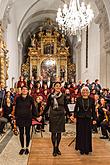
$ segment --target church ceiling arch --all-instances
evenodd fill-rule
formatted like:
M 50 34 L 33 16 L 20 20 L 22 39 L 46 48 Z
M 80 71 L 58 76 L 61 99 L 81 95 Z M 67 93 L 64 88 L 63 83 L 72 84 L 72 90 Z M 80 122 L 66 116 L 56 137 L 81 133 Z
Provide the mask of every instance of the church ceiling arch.
M 9 0 L 5 1 L 1 0 L 0 3 L 0 12 L 1 10 L 0 17 L 1 21 L 3 18 L 4 12 L 6 12 L 5 8 L 6 8 L 9 3 L 10 5 L 10 2 L 12 2 L 14 7 L 16 11 L 17 24 L 18 30 L 19 31 L 21 27 L 23 22 L 25 22 L 25 21 L 29 16 L 28 14 L 30 13 L 30 16 L 32 11 L 34 6 L 38 6 L 38 7 L 42 6 L 43 8 L 44 9 L 49 6 L 50 1 L 45 0 L 25 0 L 25 2 L 23 1 L 21 0 L 17 1 L 19 0 Z M 91 4 L 95 4 L 96 5 L 98 10 L 99 10 L 98 6 L 99 3 L 104 4 L 105 7 L 104 7 L 107 13 L 109 23 L 110 25 L 110 1 L 108 0 L 97 0 L 89 1 L 91 0 L 86 0 L 88 4 L 90 2 Z M 63 5 L 64 2 L 65 4 L 65 0 L 58 0 L 60 1 L 51 0 L 51 2 L 53 2 L 56 6 L 57 4 L 57 9 L 58 7 Z M 46 2 L 49 2 L 47 3 L 46 4 L 46 7 L 44 2 L 43 4 L 43 1 Z M 67 4 L 70 0 L 66 0 Z M 47 9 L 50 10 L 50 8 Z M 23 4 L 25 3 L 25 5 Z M 98 4 L 97 3 L 98 1 Z M 54 8 L 54 5 L 53 6 Z
M 27 4 L 24 8 L 24 14 L 22 11 L 20 14 L 19 21 L 17 22 L 18 26 L 18 36 L 20 41 L 22 35 L 23 39 L 23 42 L 25 42 L 28 32 L 30 32 L 34 33 L 36 29 L 36 28 L 40 27 L 40 26 L 44 20 L 45 16 L 48 17 L 52 18 L 55 22 L 56 14 L 57 10 L 60 5 L 62 7 L 65 1 L 63 0 L 58 1 L 56 2 L 55 0 L 51 0 L 51 2 L 47 0 L 36 0 L 28 1 L 30 0 L 25 0 L 26 4 Z M 106 5 L 105 4 L 107 0 L 93 0 L 92 2 L 89 0 L 86 1 L 89 2 L 93 5 L 93 8 L 96 7 L 95 10 L 96 12 L 96 8 L 99 13 L 101 13 L 103 20 L 106 20 L 102 23 L 104 24 L 105 31 L 109 31 L 109 21 L 108 14 L 106 9 Z M 24 2 L 21 0 L 19 0 L 19 2 L 16 0 L 14 2 L 14 7 L 16 7 L 15 9 L 16 9 L 20 11 L 20 7 L 23 6 Z M 55 6 L 53 5 L 51 9 L 51 5 L 48 4 L 51 3 L 55 4 Z M 16 3 L 19 3 L 18 9 L 17 9 Z M 69 0 L 68 0 L 65 2 L 69 2 Z M 48 2 L 47 4 L 43 2 Z M 18 16 L 17 14 L 16 17 Z M 46 4 L 46 6 L 44 5 Z M 38 8 L 36 8 L 37 6 Z M 37 9 L 39 8 L 39 10 Z
M 30 19 L 32 23 L 32 21 L 35 17 L 37 22 L 37 14 L 39 17 L 40 13 L 42 16 L 40 17 L 45 18 L 45 14 L 47 18 L 48 17 L 49 17 L 53 19 L 53 21 L 56 17 L 56 14 L 58 7 L 64 3 L 64 0 L 61 0 L 56 2 L 53 0 L 50 1 L 46 0 L 37 0 L 37 1 L 31 4 L 30 6 L 23 15 L 20 21 L 18 28 L 18 36 L 21 35 L 23 27 L 26 25 L 30 24 Z M 52 17 L 49 16 L 51 13 Z
M 33 7 L 33 4 L 32 7 L 28 8 L 31 9 L 26 12 L 25 17 L 23 17 L 23 20 L 21 22 L 21 26 L 19 26 L 20 28 L 18 32 L 19 33 L 19 37 L 23 36 L 22 37 L 24 44 L 27 38 L 29 39 L 29 36 L 28 36 L 31 31 L 31 35 L 32 33 L 33 35 L 40 26 L 44 20 L 45 16 L 46 14 L 46 16 L 52 18 L 55 22 L 56 14 L 57 10 L 40 10 L 33 13 L 28 17 L 27 16 L 30 11 Z M 95 2 L 99 0 L 95 0 L 92 2 L 91 3 L 95 9 L 95 11 L 98 15 L 99 10 L 98 12 L 99 8 L 98 7 L 96 8 L 97 3 Z M 37 2 L 37 3 L 41 2 L 40 0 L 35 2 Z M 57 5 L 57 9 L 59 6 L 60 5 Z M 64 3 L 64 1 L 62 1 L 60 2 Z M 103 1 L 100 2 L 103 3 Z M 71 46 L 71 41 L 70 44 Z M 28 45 L 28 42 L 27 43 Z
M 44 22 L 45 17 L 48 17 L 52 19 L 53 20 L 55 20 L 56 16 L 56 11 L 54 10 L 41 10 L 43 11 L 39 11 L 33 14 L 28 18 L 27 19 L 23 24 L 22 29 L 21 27 L 20 33 L 18 30 L 19 37 L 19 39 L 22 34 L 23 33 L 24 33 L 26 29 L 28 29 L 26 30 L 33 33 L 34 29 L 38 27 L 43 23 L 41 22 Z

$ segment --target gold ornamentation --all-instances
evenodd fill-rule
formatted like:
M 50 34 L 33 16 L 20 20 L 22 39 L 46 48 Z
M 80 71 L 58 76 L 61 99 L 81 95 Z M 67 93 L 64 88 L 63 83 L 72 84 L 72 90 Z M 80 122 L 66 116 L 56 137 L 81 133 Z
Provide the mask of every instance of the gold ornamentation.
M 4 40 L 3 33 L 4 33 L 4 29 L 3 31 L 1 24 L 0 27 L 0 82 L 2 82 L 5 87 L 6 85 L 6 81 L 8 78 L 8 72 L 9 62 L 9 58 L 7 58 L 7 54 L 8 52 L 7 48 L 6 43 Z
M 54 26 L 53 22 L 50 18 L 46 19 L 46 23 L 45 21 L 43 27 L 40 27 L 40 31 L 37 33 L 33 35 L 33 42 L 36 41 L 37 41 L 37 45 L 35 48 L 35 42 L 33 46 L 32 41 L 31 43 L 31 47 L 27 48 L 29 49 L 28 56 L 29 64 L 26 64 L 28 63 L 22 65 L 22 73 L 27 71 L 31 76 L 34 68 L 34 70 L 36 65 L 36 73 L 38 78 L 42 73 L 41 66 L 41 65 L 44 60 L 48 60 L 51 58 L 54 62 L 55 60 L 56 66 L 56 77 L 59 77 L 60 75 L 60 70 L 62 65 L 65 66 L 65 75 L 64 79 L 67 80 L 67 60 L 70 53 L 69 52 L 69 47 L 66 46 L 66 41 L 65 36 L 60 34 L 60 32 L 58 32 L 58 28 Z M 44 29 L 46 30 L 43 30 Z
M 25 77 L 29 77 L 29 68 L 30 70 L 29 58 L 28 58 L 26 63 L 22 64 L 21 69 L 21 74 Z

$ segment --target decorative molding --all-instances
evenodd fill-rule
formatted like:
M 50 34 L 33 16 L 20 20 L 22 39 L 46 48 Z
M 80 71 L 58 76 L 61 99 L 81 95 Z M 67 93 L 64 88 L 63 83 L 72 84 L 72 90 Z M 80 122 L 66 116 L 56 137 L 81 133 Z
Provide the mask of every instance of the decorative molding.
M 101 27 L 102 25 L 105 33 L 108 32 L 109 32 L 110 28 L 109 25 L 109 21 L 107 13 L 103 0 L 95 0 L 96 5 L 99 11 L 99 14 L 95 20 L 95 23 L 100 24 Z
M 5 30 L 6 29 L 7 29 L 8 24 L 10 24 L 11 23 L 10 12 L 14 3 L 14 1 L 12 0 L 10 0 L 7 5 L 4 13 L 2 24 Z
M 82 42 L 77 42 L 75 46 L 75 48 L 76 50 L 81 49 Z
M 110 32 L 107 32 L 105 38 L 105 42 L 104 47 L 106 51 L 106 52 L 110 52 Z
M 97 6 L 97 7 L 99 10 L 99 14 L 95 20 L 95 23 L 99 24 L 100 26 L 98 27 L 103 28 L 104 32 L 104 46 L 103 46 L 106 52 L 110 52 L 110 29 L 109 20 L 105 6 L 103 0 L 95 0 L 95 2 Z

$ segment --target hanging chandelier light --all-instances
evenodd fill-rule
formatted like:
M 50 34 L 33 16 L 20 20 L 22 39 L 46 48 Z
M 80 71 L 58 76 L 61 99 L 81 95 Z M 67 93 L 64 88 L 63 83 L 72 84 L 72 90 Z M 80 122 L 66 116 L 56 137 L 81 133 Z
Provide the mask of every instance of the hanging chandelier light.
M 60 7 L 58 10 L 57 15 L 56 22 L 58 22 L 59 27 L 62 31 L 63 32 L 67 33 L 65 34 L 75 35 L 80 33 L 82 29 L 83 29 L 89 25 L 89 24 L 92 20 L 94 16 L 93 10 L 90 7 L 90 5 L 85 5 L 84 1 L 83 3 L 82 1 L 81 6 L 79 0 L 70 0 L 69 8 L 66 3 L 65 5 L 64 3 L 64 7 L 62 11 Z

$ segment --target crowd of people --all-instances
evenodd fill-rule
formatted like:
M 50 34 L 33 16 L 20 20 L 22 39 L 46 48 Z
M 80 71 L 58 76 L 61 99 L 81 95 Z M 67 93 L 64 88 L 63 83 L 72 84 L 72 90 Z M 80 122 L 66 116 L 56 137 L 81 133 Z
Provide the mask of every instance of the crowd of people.
M 19 153 L 21 156 L 23 153 L 28 154 L 29 152 L 28 148 L 30 140 L 30 130 L 32 122 L 32 118 L 34 118 L 42 123 L 42 130 L 45 131 L 44 124 L 45 126 L 45 120 L 49 120 L 49 129 L 51 133 L 51 138 L 53 146 L 53 156 L 61 155 L 61 151 L 59 150 L 59 146 L 61 138 L 61 132 L 65 132 L 65 123 L 68 123 L 69 117 L 72 121 L 76 119 L 76 150 L 80 150 L 80 154 L 87 154 L 92 151 L 91 140 L 91 133 L 98 133 L 98 127 L 100 127 L 102 135 L 100 138 L 103 139 L 108 139 L 109 137 L 108 133 L 110 132 L 110 93 L 108 88 L 102 88 L 98 79 L 91 83 L 88 79 L 83 83 L 80 79 L 78 83 L 72 82 L 66 82 L 57 80 L 53 83 L 49 77 L 45 82 L 41 75 L 38 80 L 35 80 L 33 76 L 30 80 L 25 80 L 23 76 L 20 76 L 15 88 L 11 88 L 9 92 L 4 88 L 2 83 L 0 83 L 0 134 L 4 134 L 4 128 L 6 123 L 9 122 L 14 133 L 17 135 L 17 128 L 18 126 L 21 146 L 21 149 Z M 69 108 L 68 104 L 74 104 L 76 109 L 73 109 L 74 115 L 71 114 L 71 110 Z M 24 127 L 26 134 L 26 149 L 24 149 Z M 39 132 L 39 127 L 35 129 Z M 85 130 L 89 130 L 89 132 L 84 132 Z M 87 137 L 89 138 L 85 138 L 85 134 Z

